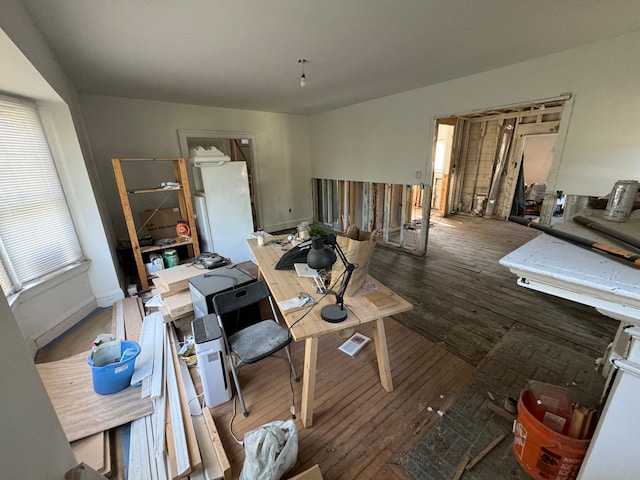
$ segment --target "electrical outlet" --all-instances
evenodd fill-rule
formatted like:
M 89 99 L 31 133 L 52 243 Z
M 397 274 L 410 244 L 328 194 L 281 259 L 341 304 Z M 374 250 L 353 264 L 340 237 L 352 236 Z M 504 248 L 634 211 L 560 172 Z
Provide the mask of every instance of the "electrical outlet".
M 415 178 L 419 178 L 418 179 L 422 178 L 422 172 L 420 171 L 416 171 L 415 174 Z

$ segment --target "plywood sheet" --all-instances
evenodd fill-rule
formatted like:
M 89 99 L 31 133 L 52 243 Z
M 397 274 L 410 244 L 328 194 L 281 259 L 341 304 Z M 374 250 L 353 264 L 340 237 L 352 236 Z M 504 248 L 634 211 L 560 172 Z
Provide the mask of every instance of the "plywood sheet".
M 193 311 L 192 299 L 189 291 L 185 291 L 171 297 L 164 299 L 165 306 L 168 311 L 170 316 L 173 318 L 179 317 L 179 316 Z
M 88 351 L 62 360 L 36 365 L 45 387 L 58 416 L 68 440 L 71 442 L 126 423 L 154 412 L 152 402 L 148 399 L 140 399 L 140 388 L 129 387 L 119 392 L 108 395 L 100 395 L 95 393 L 93 389 L 91 368 L 86 361 Z
M 159 295 L 163 300 L 169 297 L 183 292 L 185 290 L 169 290 L 162 282 L 159 278 L 153 278 L 152 281 L 154 285 L 155 289 L 154 295 Z
M 188 279 L 195 276 L 202 274 L 203 270 L 196 267 L 190 264 L 182 264 L 174 267 L 158 271 L 156 275 L 161 285 L 168 290 L 175 291 L 184 291 L 189 289 Z

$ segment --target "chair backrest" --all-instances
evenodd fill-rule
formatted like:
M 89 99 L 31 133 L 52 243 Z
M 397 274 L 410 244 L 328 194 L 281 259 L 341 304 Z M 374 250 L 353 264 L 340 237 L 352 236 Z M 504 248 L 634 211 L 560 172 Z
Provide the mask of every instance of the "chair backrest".
M 248 285 L 215 295 L 213 299 L 213 303 L 216 314 L 220 316 L 240 309 L 256 303 L 261 300 L 270 296 L 270 292 L 265 281 L 258 281 Z

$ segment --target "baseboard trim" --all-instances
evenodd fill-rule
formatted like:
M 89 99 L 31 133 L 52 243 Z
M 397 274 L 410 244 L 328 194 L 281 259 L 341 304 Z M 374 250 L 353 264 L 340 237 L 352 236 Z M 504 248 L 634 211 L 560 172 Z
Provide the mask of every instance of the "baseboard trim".
M 119 288 L 118 288 L 111 291 L 102 293 L 97 295 L 96 296 L 97 305 L 102 308 L 107 308 L 112 307 L 114 303 L 125 298 L 123 291 Z
M 61 320 L 53 327 L 38 336 L 33 340 L 37 348 L 41 348 L 46 345 L 71 328 L 95 310 L 97 306 L 95 297 L 91 297 L 84 302 L 76 306 L 72 309 L 60 315 Z

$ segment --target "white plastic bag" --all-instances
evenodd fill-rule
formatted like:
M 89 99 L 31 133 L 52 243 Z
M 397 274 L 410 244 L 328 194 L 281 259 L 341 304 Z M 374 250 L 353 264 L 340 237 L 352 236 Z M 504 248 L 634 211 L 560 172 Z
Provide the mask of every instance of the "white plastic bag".
M 271 422 L 245 434 L 244 440 L 245 458 L 239 480 L 279 480 L 283 474 L 294 466 L 297 460 L 298 446 L 298 434 L 293 420 Z

